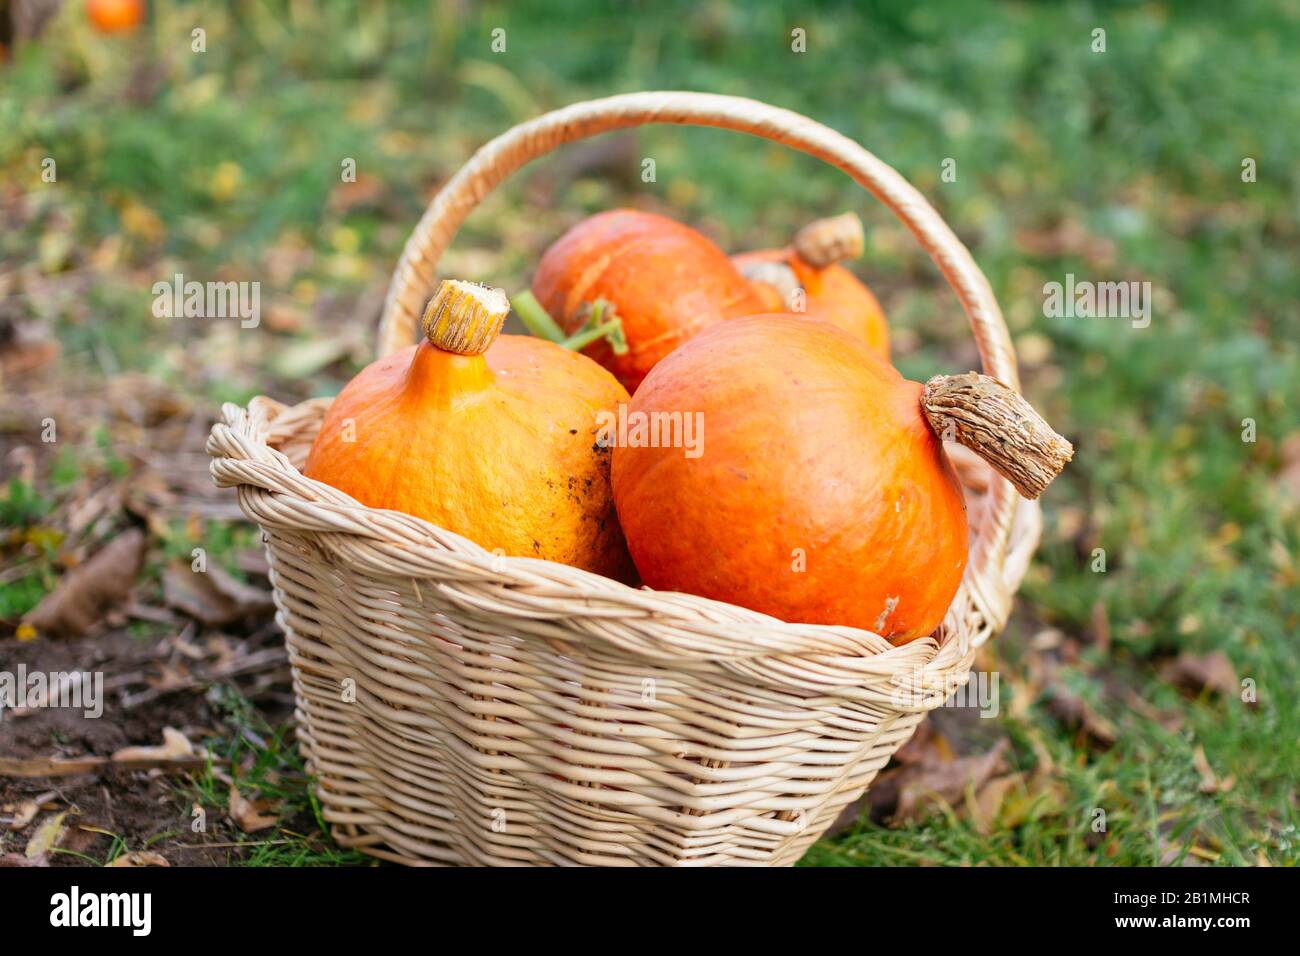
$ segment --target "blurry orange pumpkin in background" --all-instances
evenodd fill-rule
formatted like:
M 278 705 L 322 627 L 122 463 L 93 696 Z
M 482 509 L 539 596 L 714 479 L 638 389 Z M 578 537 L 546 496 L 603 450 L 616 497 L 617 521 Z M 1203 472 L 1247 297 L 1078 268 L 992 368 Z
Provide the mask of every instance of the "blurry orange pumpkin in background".
M 89 20 L 96 29 L 103 33 L 115 33 L 132 31 L 144 20 L 145 8 L 144 0 L 88 0 L 86 8 Z

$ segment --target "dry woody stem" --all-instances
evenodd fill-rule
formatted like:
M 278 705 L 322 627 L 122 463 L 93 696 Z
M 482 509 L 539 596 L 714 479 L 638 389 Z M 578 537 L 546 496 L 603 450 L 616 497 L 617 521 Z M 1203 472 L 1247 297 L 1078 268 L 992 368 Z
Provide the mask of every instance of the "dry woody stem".
M 1053 429 L 1019 393 L 989 376 L 972 372 L 953 376 L 936 376 L 926 383 L 922 397 L 922 406 L 932 426 L 942 439 L 958 442 L 973 450 L 1016 487 L 1022 496 L 1030 500 L 1037 499 L 1073 457 L 1073 446 Z
M 777 291 L 785 308 L 793 311 L 798 297 L 802 296 L 805 291 L 790 266 L 782 262 L 759 261 L 746 264 L 740 270 L 743 276 L 750 281 L 766 284 Z
M 792 245 L 799 257 L 809 264 L 818 269 L 861 256 L 864 250 L 865 242 L 863 224 L 855 213 L 847 212 L 837 216 L 820 219 L 806 225 L 795 235 Z
M 459 280 L 444 280 L 427 306 L 422 321 L 422 328 L 430 343 L 442 350 L 467 355 L 476 355 L 486 352 L 498 335 L 510 309 L 509 301 L 503 290 Z

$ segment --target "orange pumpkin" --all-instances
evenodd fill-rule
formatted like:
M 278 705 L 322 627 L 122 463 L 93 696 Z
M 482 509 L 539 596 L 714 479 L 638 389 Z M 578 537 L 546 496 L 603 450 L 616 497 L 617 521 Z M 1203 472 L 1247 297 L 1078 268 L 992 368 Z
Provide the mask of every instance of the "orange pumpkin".
M 498 335 L 510 307 L 502 290 L 445 280 L 424 313 L 425 342 L 377 360 L 356 376 L 332 403 L 308 458 L 304 474 L 340 489 L 364 505 L 410 513 L 505 554 L 558 561 L 621 580 L 631 580 L 633 572 L 612 504 L 610 485 L 610 449 L 596 442 L 602 412 L 613 412 L 629 395 L 608 372 L 584 356 L 533 337 Z
M 102 33 L 112 33 L 132 31 L 142 22 L 145 10 L 143 0 L 87 0 L 87 14 L 94 27 Z
M 926 387 L 907 380 L 863 340 L 825 322 L 784 314 L 742 318 L 709 327 L 662 361 L 635 392 L 614 452 L 613 485 L 618 514 L 635 564 L 646 585 L 723 600 L 792 622 L 860 626 L 900 644 L 929 634 L 939 625 L 958 588 L 967 560 L 967 524 L 963 492 L 936 429 L 974 446 L 1029 494 L 1037 494 L 1068 459 L 1068 443 L 1056 436 L 1015 392 L 982 375 L 934 379 Z M 684 420 L 694 415 L 694 449 L 689 451 L 653 425 Z M 986 447 L 990 433 L 1000 440 Z
M 658 361 L 699 330 L 721 320 L 765 310 L 762 298 L 734 267 L 724 252 L 700 232 L 658 214 L 619 208 L 592 216 L 570 229 L 543 254 L 531 288 L 535 297 L 566 333 L 572 334 L 586 322 L 592 305 L 599 299 L 611 303 L 621 321 L 628 347 L 625 353 L 616 355 L 608 341 L 598 340 L 583 351 L 608 369 L 632 392 Z
M 872 291 L 840 262 L 862 255 L 864 244 L 862 225 L 856 214 L 847 213 L 840 216 L 816 221 L 801 229 L 789 247 L 740 253 L 731 257 L 739 271 L 748 278 L 764 301 L 764 311 L 791 311 L 824 320 L 861 338 L 883 357 L 889 358 L 889 331 L 882 309 Z

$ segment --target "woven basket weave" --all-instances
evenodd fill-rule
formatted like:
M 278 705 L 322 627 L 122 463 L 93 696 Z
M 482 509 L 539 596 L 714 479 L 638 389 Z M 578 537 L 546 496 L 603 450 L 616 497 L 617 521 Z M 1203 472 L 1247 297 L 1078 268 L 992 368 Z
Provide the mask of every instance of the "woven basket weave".
M 1039 511 L 974 455 L 950 445 L 970 505 L 971 553 L 962 585 L 938 633 L 899 647 L 856 628 L 790 624 L 718 601 L 629 587 L 572 567 L 528 558 L 501 557 L 416 517 L 367 507 L 299 472 L 329 402 L 314 399 L 291 408 L 261 397 L 246 409 L 227 404 L 207 443 L 217 484 L 236 488 L 242 509 L 265 533 L 278 612 L 292 662 L 299 737 L 338 843 L 407 864 L 663 865 L 792 865 L 911 735 L 923 715 L 966 680 L 976 648 L 1002 626 L 1039 535 Z M 520 125 L 482 148 L 436 197 L 407 244 L 387 298 L 379 339 L 380 355 L 410 344 L 435 281 L 436 263 L 471 210 L 509 174 L 557 146 L 603 132 L 648 123 L 707 125 L 748 132 L 811 154 L 839 167 L 883 201 L 912 231 L 954 288 L 971 323 L 986 373 L 1018 388 L 1014 353 L 991 288 L 964 247 L 926 201 L 892 169 L 846 137 L 797 114 L 741 98 L 682 92 L 632 94 L 574 105 Z

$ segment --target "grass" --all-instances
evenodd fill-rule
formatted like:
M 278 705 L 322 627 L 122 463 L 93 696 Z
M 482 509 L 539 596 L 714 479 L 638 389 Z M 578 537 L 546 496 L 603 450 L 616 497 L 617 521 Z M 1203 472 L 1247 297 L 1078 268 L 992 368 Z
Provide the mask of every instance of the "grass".
M 383 283 L 428 195 L 483 141 L 524 117 L 585 97 L 638 89 L 689 88 L 741 94 L 800 110 L 865 143 L 921 189 L 965 240 L 992 283 L 1022 356 L 1025 390 L 1079 448 L 1075 461 L 1045 499 L 1046 532 L 1011 625 L 979 665 L 1002 673 L 1013 767 L 1031 781 L 1017 819 L 982 833 L 962 807 L 897 829 L 867 824 L 810 852 L 807 864 L 1148 864 L 1191 859 L 1226 864 L 1300 861 L 1296 803 L 1300 718 L 1294 636 L 1300 628 L 1300 535 L 1295 488 L 1281 480 L 1300 433 L 1299 104 L 1293 89 L 1300 6 L 1112 3 L 960 5 L 925 11 L 910 4 L 813 2 L 748 9 L 723 3 L 624 5 L 371 4 L 358 16 L 327 3 L 156 4 L 152 30 L 124 41 L 93 37 L 70 9 L 44 43 L 22 50 L 0 87 L 0 183 L 34 205 L 22 228 L 0 232 L 0 271 L 27 262 L 54 279 L 80 268 L 96 273 L 85 298 L 32 294 L 20 306 L 57 329 L 69 375 L 102 376 L 104 366 L 146 372 L 212 402 L 266 392 L 289 398 L 333 392 L 369 353 L 277 378 L 271 359 L 327 335 L 355 334 L 360 318 L 334 308 Z M 650 128 L 637 136 L 636 154 L 656 159 L 657 182 L 580 175 L 545 205 L 530 197 L 561 166 L 552 160 L 522 174 L 472 216 L 446 266 L 520 291 L 542 247 L 579 215 L 617 203 L 648 204 L 705 226 L 732 248 L 778 242 L 812 215 L 854 208 L 868 221 L 868 253 L 859 268 L 884 299 L 903 372 L 915 379 L 975 361 L 957 304 L 909 235 L 840 173 L 777 147 L 719 131 Z M 152 317 L 148 285 L 175 272 L 260 279 L 264 303 L 307 315 L 302 331 L 253 337 Z M 1045 282 L 1078 279 L 1151 281 L 1154 313 L 1146 330 L 1121 319 L 1046 318 L 1042 307 Z M 1077 653 L 1058 661 L 1057 677 L 1117 727 L 1114 745 L 1099 749 L 1059 723 L 1034 677 L 1033 635 L 1055 629 Z M 1258 691 L 1258 705 L 1171 688 L 1160 669 L 1177 654 L 1222 651 Z M 341 862 L 318 836 L 257 846 L 250 863 Z M 8 523 L 37 523 L 53 492 L 47 478 L 0 501 Z M 11 618 L 53 582 L 46 565 L 0 587 L 0 613 Z M 340 202 L 339 167 L 349 157 L 377 197 L 353 207 Z M 274 733 L 253 763 L 292 769 L 292 747 Z M 1196 748 L 1232 790 L 1201 793 Z M 309 810 L 295 770 L 281 797 Z M 58 184 L 39 182 L 40 160 L 57 158 Z M 206 29 L 207 53 L 188 49 L 195 24 Z M 808 52 L 790 52 L 792 29 L 806 30 Z M 507 52 L 489 50 L 495 28 L 506 29 Z M 1106 52 L 1092 52 L 1095 28 L 1106 30 Z M 941 178 L 944 160 L 956 160 L 956 182 Z M 1106 832 L 1092 831 L 1095 810 L 1106 811 Z

